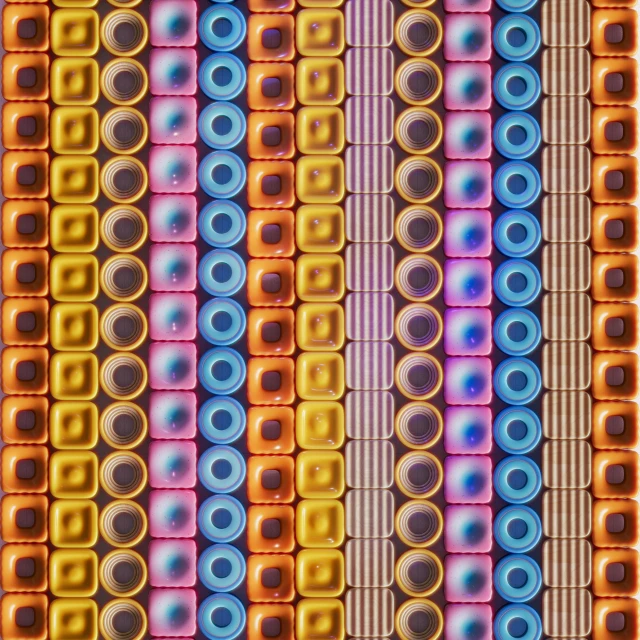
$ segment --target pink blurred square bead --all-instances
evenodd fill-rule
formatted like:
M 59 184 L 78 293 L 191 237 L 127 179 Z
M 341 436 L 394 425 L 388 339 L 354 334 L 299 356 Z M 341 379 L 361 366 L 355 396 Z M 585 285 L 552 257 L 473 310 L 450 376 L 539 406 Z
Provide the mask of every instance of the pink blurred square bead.
M 444 349 L 446 354 L 450 356 L 487 356 L 491 353 L 492 343 L 492 315 L 489 309 L 481 308 L 450 308 L 445 311 L 444 322 L 446 329 L 444 333 Z
M 149 69 L 150 91 L 153 96 L 185 96 L 194 95 L 197 90 L 197 58 L 195 49 L 170 47 L 171 48 L 156 48 L 151 50 L 149 60 Z
M 195 242 L 197 235 L 197 202 L 195 196 L 187 194 L 176 195 L 172 194 L 155 195 L 150 198 L 149 207 L 149 229 L 151 241 L 156 243 L 179 242 Z
M 197 623 L 197 600 L 195 591 L 191 589 L 184 589 L 170 588 L 168 589 L 154 589 L 150 591 L 148 605 L 148 615 L 149 631 L 152 636 L 167 636 L 171 637 L 195 635 Z
M 156 391 L 151 393 L 149 404 L 149 436 L 154 439 L 191 439 L 195 437 L 197 430 L 197 401 L 196 396 L 193 392 L 185 391 Z
M 193 390 L 197 383 L 197 355 L 195 343 L 189 342 L 153 342 L 149 348 L 149 384 L 152 390 Z
M 149 460 L 148 469 L 150 487 L 157 489 L 186 489 L 195 487 L 197 474 L 197 452 L 195 443 L 191 441 L 164 441 L 151 442 L 149 446 Z
M 152 0 L 150 7 L 149 25 L 150 35 L 150 42 L 153 47 L 193 47 L 197 41 L 197 8 L 195 0 Z
M 492 630 L 493 612 L 492 607 L 487 604 L 448 604 L 444 610 L 444 640 L 493 640 L 493 635 Z
M 150 138 L 151 144 L 165 144 L 169 145 L 182 144 L 195 144 L 197 137 L 197 101 L 192 97 L 178 97 L 165 96 L 152 98 L 149 105 L 150 111 L 149 120 Z
M 444 217 L 444 235 L 443 240 L 445 256 L 453 258 L 490 257 L 492 249 L 492 221 L 490 212 L 482 209 L 471 209 L 457 210 L 446 210 Z
M 492 546 L 492 527 L 493 513 L 491 507 L 486 505 L 450 505 L 445 508 L 444 517 L 444 536 L 445 550 L 449 553 L 490 553 Z
M 190 539 L 180 540 L 152 540 L 149 545 L 148 564 L 149 583 L 153 587 L 193 587 L 196 582 L 197 560 L 197 549 L 195 541 Z
M 462 110 L 479 110 L 484 111 L 489 110 L 492 101 L 491 66 L 485 62 L 453 62 L 445 64 L 444 75 L 444 109 L 453 111 Z
M 454 111 L 445 113 L 444 128 L 444 151 L 446 159 L 489 159 L 492 152 L 492 121 L 489 113 L 481 111 Z
M 186 292 L 195 290 L 197 282 L 197 254 L 194 244 L 156 244 L 151 246 L 149 254 L 149 283 L 152 291 L 168 292 Z
M 444 0 L 444 8 L 447 13 L 485 13 L 490 11 L 492 5 L 491 0 Z
M 492 413 L 489 407 L 483 406 L 452 406 L 446 408 L 444 414 L 444 443 L 445 451 L 450 454 L 487 454 L 491 452 L 492 446 Z
M 445 402 L 450 405 L 489 405 L 492 399 L 492 368 L 491 359 L 484 357 L 450 357 L 445 360 L 444 367 L 444 394 Z
M 455 307 L 486 307 L 490 305 L 492 300 L 492 266 L 489 260 L 482 258 L 470 258 L 468 259 L 454 259 L 446 260 L 444 266 L 444 298 L 446 306 Z
M 490 602 L 492 595 L 492 561 L 490 555 L 478 554 L 450 554 L 445 557 L 444 570 L 444 588 L 446 600 L 450 602 L 467 603 L 477 603 Z
M 492 497 L 492 464 L 490 456 L 478 455 L 455 455 L 446 457 L 444 463 L 444 493 L 446 502 L 453 504 L 489 504 Z
M 197 507 L 195 492 L 190 490 L 152 490 L 149 495 L 149 532 L 152 538 L 194 538 L 197 529 L 196 522 Z
M 154 193 L 194 193 L 197 187 L 197 155 L 195 147 L 187 145 L 161 145 L 152 147 L 149 156 L 149 188 Z
M 446 207 L 452 209 L 489 209 L 492 202 L 492 167 L 490 162 L 482 160 L 459 160 L 446 162 L 444 169 L 444 199 Z
M 149 301 L 149 335 L 152 340 L 159 341 L 191 341 L 195 339 L 197 334 L 197 299 L 193 293 L 173 293 L 167 292 L 151 294 Z
M 491 19 L 489 15 L 481 13 L 447 14 L 444 19 L 444 56 L 447 61 L 486 61 L 490 59 L 492 51 L 491 26 Z

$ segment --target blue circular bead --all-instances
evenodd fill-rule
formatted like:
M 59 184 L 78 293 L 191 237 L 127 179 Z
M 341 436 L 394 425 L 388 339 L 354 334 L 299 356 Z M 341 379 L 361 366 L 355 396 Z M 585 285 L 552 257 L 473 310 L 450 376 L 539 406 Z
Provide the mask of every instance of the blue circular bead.
M 542 523 L 537 513 L 529 507 L 525 506 L 510 505 L 502 509 L 495 518 L 493 530 L 495 539 L 504 550 L 510 553 L 525 553 L 533 549 L 539 542 L 542 536 Z
M 206 439 L 215 444 L 228 444 L 235 441 L 244 433 L 246 426 L 246 413 L 241 404 L 233 398 L 225 397 L 216 397 L 208 399 L 201 407 L 198 414 L 198 424 L 200 431 Z
M 241 584 L 245 577 L 246 573 L 246 562 L 243 555 L 233 546 L 226 544 L 216 544 L 206 549 L 199 559 L 197 567 L 198 575 L 201 582 L 209 589 L 216 592 L 228 592 L 234 590 Z M 216 575 L 215 563 L 222 561 L 227 565 L 228 571 L 225 576 Z
M 202 189 L 211 197 L 224 199 L 233 197 L 241 191 L 246 182 L 246 170 L 244 162 L 236 155 L 229 151 L 215 151 L 206 156 L 201 162 L 198 168 L 198 181 Z M 221 168 L 225 175 L 216 177 L 216 171 Z
M 516 455 L 530 453 L 539 443 L 542 436 L 542 427 L 539 419 L 534 412 L 527 408 L 523 407 L 509 407 L 499 413 L 494 422 L 493 431 L 495 440 L 499 447 L 507 453 Z M 515 423 L 519 423 L 523 425 L 525 430 L 522 436 L 518 438 L 513 437 L 510 433 L 510 427 Z
M 493 331 L 494 341 L 500 350 L 511 356 L 524 356 L 532 352 L 538 345 L 542 337 L 542 329 L 538 319 L 530 310 L 513 308 L 501 313 L 495 321 Z M 514 338 L 510 336 L 510 328 L 516 325 L 524 329 L 524 333 Z
M 227 446 L 213 446 L 203 453 L 198 462 L 198 475 L 202 484 L 213 493 L 230 493 L 236 490 L 242 483 L 246 476 L 246 464 L 242 455 L 237 449 Z M 224 470 L 219 470 L 219 464 L 225 464 Z
M 515 504 L 524 504 L 534 499 L 540 491 L 542 484 L 542 477 L 540 469 L 531 458 L 523 456 L 508 456 L 500 461 L 494 471 L 494 486 L 499 496 L 508 503 Z M 511 477 L 517 472 L 525 481 L 520 485 L 514 486 L 515 478 Z
M 521 14 L 512 14 L 503 17 L 496 25 L 493 34 L 493 41 L 496 51 L 500 56 L 509 61 L 518 62 L 524 61 L 532 57 L 539 49 L 541 45 L 541 35 L 540 30 L 536 22 L 529 16 Z M 509 32 L 515 29 L 524 34 L 524 39 L 521 43 L 513 44 L 509 41 Z
M 244 382 L 246 375 L 246 366 L 244 358 L 235 350 L 223 347 L 209 350 L 200 360 L 198 367 L 198 376 L 201 383 L 209 392 L 215 395 L 229 395 L 237 391 Z M 214 370 L 218 367 L 218 371 Z
M 246 512 L 244 506 L 236 499 L 230 496 L 222 495 L 208 497 L 201 505 L 198 514 L 198 527 L 205 537 L 214 543 L 225 543 L 230 542 L 238 538 L 244 530 L 246 525 Z
M 241 208 L 234 202 L 222 200 L 216 200 L 207 204 L 199 214 L 198 223 L 199 233 L 209 245 L 220 248 L 228 248 L 238 243 L 246 233 L 246 218 Z
M 229 53 L 217 53 L 209 56 L 201 65 L 198 72 L 198 82 L 201 89 L 210 99 L 227 101 L 235 98 L 243 91 L 247 79 L 245 66 L 237 57 Z M 223 84 L 217 84 L 215 77 L 217 72 L 223 74 L 228 81 Z
M 523 210 L 510 210 L 502 214 L 495 223 L 493 230 L 494 243 L 500 252 L 509 257 L 518 258 L 529 256 L 538 248 L 542 239 L 542 231 L 538 221 L 530 212 Z M 516 224 L 518 229 L 524 229 L 524 236 L 513 239 L 510 235 L 510 231 Z
M 496 172 L 493 181 L 494 195 L 504 206 L 519 209 L 528 207 L 538 199 L 542 188 L 541 178 L 536 168 L 524 161 L 513 160 L 500 166 Z M 523 187 L 516 192 L 514 188 L 514 181 Z
M 495 368 L 493 379 L 494 389 L 499 398 L 505 403 L 518 406 L 527 404 L 534 400 L 540 392 L 542 384 L 541 375 L 537 366 L 531 361 L 525 358 L 517 357 L 512 357 L 503 361 Z M 509 378 L 514 374 L 519 375 L 524 377 L 524 386 L 520 389 L 514 388 L 513 383 Z
M 514 62 L 501 67 L 495 75 L 493 83 L 493 94 L 500 105 L 506 109 L 515 111 L 526 110 L 533 106 L 540 96 L 541 90 L 541 82 L 538 74 L 528 63 Z M 514 81 L 524 86 L 523 92 L 516 94 L 513 85 Z
M 200 631 L 210 640 L 233 640 L 239 636 L 245 628 L 246 622 L 246 614 L 244 606 L 237 598 L 229 594 L 214 594 L 205 599 L 200 605 L 197 618 Z M 215 624 L 215 617 L 216 611 L 223 609 L 227 612 L 226 618 L 230 621 L 224 626 L 219 626 Z
M 526 260 L 511 259 L 499 265 L 494 274 L 493 281 L 494 292 L 499 299 L 506 305 L 516 307 L 521 307 L 529 305 L 537 298 L 540 293 L 542 283 L 540 274 L 537 268 L 533 264 Z M 524 279 L 524 284 L 521 290 L 515 291 L 510 279 L 515 276 Z
M 517 554 L 507 556 L 501 559 L 496 566 L 494 572 L 494 585 L 499 595 L 508 602 L 519 603 L 528 602 L 538 593 L 542 585 L 542 574 L 539 565 L 531 558 L 525 555 Z M 523 572 L 525 578 L 523 584 L 513 584 L 514 579 L 513 571 Z
M 243 113 L 235 104 L 226 102 L 217 102 L 207 106 L 201 113 L 198 119 L 198 130 L 200 137 L 206 144 L 212 148 L 220 150 L 228 150 L 238 145 L 246 135 L 246 119 Z M 216 132 L 216 121 L 222 118 L 227 119 L 230 123 L 228 130 L 223 133 Z
M 540 127 L 537 121 L 528 113 L 520 112 L 511 112 L 505 114 L 498 119 L 494 128 L 493 139 L 497 151 L 506 158 L 517 160 L 525 159 L 533 155 L 540 145 L 542 138 Z M 514 142 L 512 133 L 523 132 L 524 136 L 522 140 Z
M 198 270 L 198 277 L 201 285 L 210 295 L 224 297 L 231 296 L 238 292 L 244 284 L 246 279 L 246 266 L 241 257 L 233 251 L 224 249 L 211 251 L 201 260 Z
M 200 310 L 198 317 L 198 327 L 200 332 L 209 343 L 219 346 L 227 346 L 236 342 L 242 337 L 246 328 L 246 315 L 243 307 L 234 300 L 225 298 L 217 298 L 207 302 Z M 216 326 L 220 321 L 225 323 L 223 327 L 217 328 Z
M 235 6 L 216 6 L 214 5 L 203 12 L 199 20 L 198 29 L 200 39 L 210 50 L 221 52 L 229 52 L 236 48 L 242 43 L 245 38 L 247 29 L 246 20 L 242 13 Z M 225 20 L 229 25 L 228 33 L 224 35 L 216 35 L 215 30 L 215 23 L 221 20 Z
M 528 605 L 518 604 L 510 604 L 499 610 L 494 619 L 494 634 L 495 640 L 540 640 L 542 633 L 542 623 L 540 617 L 537 612 Z M 517 624 L 517 636 L 511 630 L 516 622 Z

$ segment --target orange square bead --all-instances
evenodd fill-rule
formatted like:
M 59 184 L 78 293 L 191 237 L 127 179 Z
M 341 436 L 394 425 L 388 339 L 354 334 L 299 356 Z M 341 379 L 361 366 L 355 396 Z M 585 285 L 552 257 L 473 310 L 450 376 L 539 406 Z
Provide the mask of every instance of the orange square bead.
M 7 53 L 2 60 L 2 89 L 5 100 L 10 101 L 46 101 L 49 96 L 49 56 L 45 53 Z
M 595 598 L 593 602 L 593 627 L 591 636 L 593 640 L 630 640 L 637 637 L 640 630 L 640 603 L 634 598 Z
M 47 590 L 47 570 L 48 550 L 45 544 L 5 544 L 0 551 L 1 581 L 3 590 L 7 592 L 23 591 L 28 592 L 41 592 Z M 30 572 L 20 571 L 20 564 L 26 560 L 29 564 Z
M 597 205 L 592 208 L 592 233 L 591 242 L 593 251 L 601 253 L 614 252 L 634 252 L 638 246 L 639 236 L 638 210 L 635 206 L 627 205 L 609 205 Z
M 40 445 L 6 445 L 0 453 L 2 465 L 1 477 L 2 481 L 2 490 L 7 493 L 45 493 L 48 485 L 48 470 L 47 466 L 48 458 L 48 451 L 46 446 Z
M 295 203 L 294 178 L 294 163 L 287 161 L 262 161 L 251 161 L 247 168 L 247 198 L 250 208 L 291 208 Z
M 592 542 L 597 547 L 634 547 L 640 542 L 640 505 L 634 500 L 601 499 L 593 501 L 593 519 Z
M 294 81 L 294 68 L 292 64 L 286 63 L 253 63 L 248 66 L 247 75 L 248 75 L 247 86 L 248 91 L 247 98 L 248 107 L 252 110 L 292 110 L 295 104 Z
M 291 602 L 295 597 L 294 578 L 294 559 L 291 555 L 277 554 L 250 555 L 247 560 L 247 595 L 249 600 L 253 602 Z
M 247 510 L 247 547 L 251 553 L 290 553 L 295 547 L 294 527 L 294 511 L 292 507 L 287 505 L 252 505 Z
M 594 154 L 634 154 L 638 146 L 638 136 L 637 125 L 638 113 L 635 108 L 625 106 L 619 107 L 595 107 L 592 112 L 592 135 L 591 144 Z
M 6 199 L 34 198 L 41 199 L 46 198 L 49 194 L 49 157 L 46 151 L 7 151 L 2 158 L 2 193 Z
M 49 637 L 47 627 L 48 596 L 44 594 L 24 594 L 12 593 L 3 595 L 0 605 L 0 636 L 5 640 L 45 640 Z M 18 618 L 20 611 L 29 612 L 28 624 Z
M 288 159 L 293 157 L 295 152 L 294 135 L 294 117 L 290 112 L 256 111 L 250 113 L 247 118 L 247 148 L 250 159 Z
M 633 400 L 637 397 L 639 389 L 638 372 L 638 354 L 627 352 L 598 352 L 593 355 L 592 364 L 593 368 L 592 383 L 592 390 L 593 398 L 599 400 Z
M 593 554 L 593 575 L 592 590 L 594 595 L 598 597 L 632 597 L 637 595 L 640 586 L 638 572 L 639 561 L 638 552 L 634 549 L 596 549 Z
M 285 405 L 292 404 L 296 399 L 295 385 L 294 362 L 292 358 L 266 357 L 262 358 L 251 358 L 247 365 L 247 397 L 250 404 L 259 405 Z
M 592 185 L 591 196 L 594 202 L 601 203 L 626 204 L 633 204 L 638 198 L 638 162 L 635 157 L 627 156 L 595 156 L 592 161 Z
M 640 420 L 640 409 L 635 402 L 602 401 L 593 403 L 592 412 L 592 445 L 598 449 L 616 449 L 635 448 L 640 440 L 640 435 L 637 428 Z
M 294 20 L 292 16 L 287 14 L 253 14 L 248 17 L 247 24 L 247 48 L 248 56 L 251 61 L 288 61 L 293 59 L 295 54 L 294 31 Z
M 247 249 L 250 256 L 255 257 L 289 257 L 293 255 L 295 250 L 294 231 L 294 217 L 292 211 L 282 210 L 270 210 L 258 209 L 249 211 L 247 215 Z
M 591 15 L 592 26 L 591 31 L 591 50 L 594 56 L 634 56 L 637 51 L 638 41 L 637 15 L 635 11 L 627 9 L 616 9 L 608 8 L 594 10 Z M 610 27 L 618 28 L 619 36 L 613 39 L 607 37 L 607 33 Z
M 247 496 L 249 501 L 254 504 L 269 503 L 292 503 L 295 497 L 294 474 L 294 461 L 291 456 L 279 455 L 262 455 L 249 457 L 247 463 Z
M 632 254 L 595 254 L 592 258 L 592 285 L 591 294 L 593 299 L 599 301 L 632 302 L 638 298 L 638 258 Z
M 281 308 L 252 308 L 247 315 L 248 352 L 254 356 L 265 356 L 292 355 L 295 349 L 294 330 L 294 313 L 291 309 Z
M 42 346 L 48 344 L 48 322 L 49 304 L 46 298 L 5 298 L 2 302 L 2 340 L 5 345 L 16 346 Z
M 48 500 L 45 495 L 35 494 L 7 494 L 2 498 L 0 523 L 2 539 L 6 542 L 45 542 L 48 537 Z
M 271 307 L 290 306 L 295 302 L 294 279 L 294 264 L 292 260 L 284 259 L 251 259 L 247 265 L 247 300 L 251 306 L 262 306 Z
M 2 139 L 5 149 L 47 149 L 49 142 L 49 106 L 44 102 L 8 102 L 3 105 L 2 112 Z
M 596 105 L 633 105 L 638 99 L 638 65 L 636 60 L 632 58 L 618 58 L 609 57 L 605 58 L 592 58 L 591 101 Z
M 292 453 L 295 447 L 294 432 L 294 422 L 295 416 L 294 411 L 291 407 L 283 406 L 261 406 L 257 407 L 250 407 L 247 412 L 247 448 L 251 454 L 285 454 Z
M 639 325 L 638 308 L 635 304 L 617 303 L 598 303 L 592 307 L 592 347 L 599 351 L 618 351 L 635 350 L 638 345 Z
M 49 402 L 45 396 L 5 396 L 2 401 L 1 409 L 2 421 L 2 440 L 7 444 L 45 444 L 48 440 L 48 418 Z
M 288 604 L 251 604 L 247 610 L 247 636 L 248 640 L 294 640 L 294 607 Z
M 15 52 L 40 51 L 45 52 L 49 47 L 49 22 L 50 12 L 47 6 L 40 4 L 23 4 L 17 5 L 7 4 L 4 8 L 2 14 L 2 36 L 3 46 L 6 51 Z
M 1 354 L 2 364 L 2 390 L 5 394 L 26 395 L 41 395 L 48 392 L 48 370 L 49 354 L 47 348 L 37 346 L 35 347 L 6 347 Z
M 3 243 L 6 247 L 25 248 L 42 248 L 48 246 L 48 230 L 49 204 L 44 200 L 6 200 L 2 206 L 2 235 Z
M 592 464 L 593 468 L 592 489 L 593 496 L 597 498 L 635 498 L 638 494 L 638 454 L 633 451 L 601 451 L 593 452 Z

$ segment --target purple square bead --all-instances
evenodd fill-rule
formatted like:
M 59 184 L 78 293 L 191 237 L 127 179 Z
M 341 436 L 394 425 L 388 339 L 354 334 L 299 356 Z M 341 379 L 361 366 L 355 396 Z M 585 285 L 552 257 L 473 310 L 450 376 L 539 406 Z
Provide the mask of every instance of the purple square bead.
M 492 296 L 491 261 L 481 258 L 471 258 L 469 259 L 454 259 L 446 260 L 444 266 L 444 298 L 446 306 L 455 307 L 486 307 L 491 304 Z
M 486 406 L 452 406 L 446 408 L 444 414 L 444 443 L 445 451 L 450 454 L 487 454 L 491 452 L 492 446 L 492 413 L 490 408 Z
M 492 315 L 489 309 L 481 308 L 450 308 L 445 311 L 444 322 L 446 329 L 444 333 L 444 349 L 447 355 L 454 356 L 487 356 L 491 353 L 492 343 Z

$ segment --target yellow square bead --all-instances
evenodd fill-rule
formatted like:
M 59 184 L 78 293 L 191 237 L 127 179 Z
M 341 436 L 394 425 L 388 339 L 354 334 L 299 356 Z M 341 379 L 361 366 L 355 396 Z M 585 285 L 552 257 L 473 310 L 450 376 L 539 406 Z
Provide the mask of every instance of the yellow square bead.
M 91 105 L 96 103 L 99 97 L 99 69 L 97 61 L 91 58 L 67 58 L 63 57 L 56 59 L 52 62 L 50 76 L 51 90 L 51 100 L 58 105 Z
M 58 203 L 67 204 L 85 204 L 94 202 L 99 196 L 99 169 L 97 160 L 90 156 L 65 155 L 56 157 L 51 161 L 50 170 L 50 186 L 51 198 Z
M 298 150 L 301 154 L 338 154 L 343 150 L 345 142 L 345 128 L 343 111 L 339 107 L 319 106 L 308 106 L 300 109 L 296 116 L 296 142 Z
M 344 0 L 298 0 L 298 4 L 303 7 L 310 8 L 325 8 L 338 7 L 343 4 Z
M 59 252 L 66 252 L 93 253 L 99 244 L 99 218 L 97 209 L 91 205 L 82 205 L 58 205 L 52 209 L 50 217 L 50 239 L 52 248 Z
M 53 595 L 59 597 L 88 598 L 94 595 L 98 588 L 98 558 L 94 551 L 87 549 L 57 549 L 52 552 L 49 559 L 49 588 Z
M 298 446 L 304 449 L 339 449 L 343 444 L 345 437 L 345 420 L 344 409 L 341 403 L 328 401 L 304 401 L 297 406 L 295 423 L 296 439 Z
M 345 75 L 343 63 L 339 59 L 323 57 L 304 58 L 299 61 L 296 68 L 296 97 L 304 105 L 338 105 L 344 100 L 345 92 Z
M 95 55 L 99 48 L 99 18 L 97 12 L 89 9 L 61 9 L 53 12 L 51 16 L 50 27 L 51 48 L 54 54 L 61 56 L 77 56 L 90 57 Z
M 98 311 L 95 305 L 88 303 L 58 303 L 51 308 L 50 317 L 50 336 L 51 346 L 58 351 L 91 351 L 95 349 L 98 343 Z
M 99 282 L 98 275 L 99 269 L 97 260 L 93 255 L 79 254 L 58 254 L 52 258 L 50 265 L 50 289 L 51 295 L 55 300 L 67 302 L 78 302 L 93 301 L 99 294 Z
M 53 0 L 53 5 L 60 7 L 68 7 L 72 8 L 77 7 L 92 7 L 98 5 L 98 0 Z
M 305 400 L 339 400 L 345 392 L 345 383 L 344 360 L 340 354 L 327 352 L 310 352 L 301 354 L 298 358 L 296 364 L 296 389 L 298 396 Z
M 343 553 L 336 549 L 324 549 L 320 550 L 302 549 L 296 557 L 296 589 L 300 595 L 306 597 L 335 598 L 341 595 L 345 587 L 345 566 Z
M 82 598 L 60 598 L 52 601 L 49 607 L 49 640 L 98 640 L 98 607 L 94 600 Z
M 344 296 L 345 288 L 344 261 L 340 256 L 328 254 L 305 254 L 300 257 L 296 264 L 296 293 L 303 301 L 318 302 L 337 302 Z
M 96 544 L 98 537 L 98 506 L 91 500 L 65 500 L 55 500 L 51 505 L 49 513 L 49 529 L 50 541 L 53 546 L 61 548 L 91 548 Z
M 299 545 L 308 548 L 337 548 L 343 543 L 345 535 L 345 520 L 343 504 L 338 500 L 316 499 L 304 499 L 299 502 L 296 508 L 296 537 Z
M 303 205 L 296 211 L 296 240 L 299 250 L 306 253 L 316 253 L 339 252 L 343 247 L 345 242 L 344 221 L 344 212 L 342 208 L 336 205 Z
M 49 465 L 49 484 L 51 494 L 57 498 L 71 498 L 76 499 L 93 498 L 98 490 L 98 460 L 96 455 L 89 451 L 57 451 L 51 455 Z
M 340 10 L 328 8 L 311 8 L 299 11 L 296 18 L 296 46 L 298 53 L 302 56 L 339 56 L 345 48 L 345 28 L 344 15 Z
M 296 341 L 299 348 L 304 351 L 336 351 L 342 348 L 345 340 L 345 334 L 344 311 L 342 306 L 336 303 L 302 303 L 296 311 Z
M 59 154 L 93 154 L 97 151 L 99 144 L 99 117 L 97 112 L 94 108 L 85 106 L 68 106 L 55 108 L 51 115 L 50 129 L 51 145 L 52 150 Z
M 345 467 L 343 455 L 337 451 L 303 451 L 296 457 L 296 470 L 295 475 L 297 493 L 304 498 L 339 498 L 345 491 Z
M 52 404 L 49 417 L 49 425 L 50 441 L 52 446 L 59 449 L 92 449 L 98 443 L 98 410 L 96 405 L 90 402 L 59 401 Z
M 337 204 L 343 199 L 345 192 L 345 177 L 344 164 L 341 158 L 330 156 L 304 156 L 298 160 L 296 167 L 296 194 L 299 200 L 307 204 Z
M 57 352 L 50 359 L 50 391 L 53 397 L 59 400 L 92 400 L 98 394 L 98 361 L 96 356 L 92 353 L 66 352 Z
M 321 638 L 331 638 L 331 640 L 345 640 L 345 616 L 343 603 L 339 600 L 330 598 L 310 598 L 300 600 L 296 606 L 296 640 L 317 640 Z

